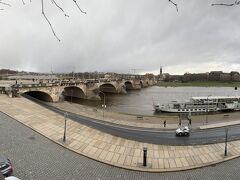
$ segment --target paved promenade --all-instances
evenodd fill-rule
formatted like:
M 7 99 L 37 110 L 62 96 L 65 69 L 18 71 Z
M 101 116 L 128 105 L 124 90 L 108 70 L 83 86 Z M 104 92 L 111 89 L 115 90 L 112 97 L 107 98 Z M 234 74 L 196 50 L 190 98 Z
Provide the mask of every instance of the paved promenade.
M 173 146 L 157 145 L 129 140 L 103 133 L 90 127 L 85 126 L 71 120 L 67 121 L 67 143 L 62 143 L 64 121 L 64 117 L 40 106 L 24 98 L 9 98 L 4 95 L 0 95 L 0 110 L 6 114 L 14 118 L 18 121 L 47 137 L 53 141 L 62 145 L 78 153 L 99 161 L 116 166 L 134 170 L 157 172 L 174 171 L 195 168 L 213 164 L 229 159 L 240 156 L 240 141 L 228 142 L 228 157 L 223 157 L 224 149 L 224 144 L 222 143 L 209 145 L 193 146 Z M 148 148 L 148 167 L 142 167 L 143 146 Z
M 240 174 L 239 168 L 240 166 L 240 158 L 238 158 L 215 165 L 201 168 L 183 171 L 158 173 L 153 173 L 127 170 L 102 163 L 83 156 L 65 148 L 44 137 L 26 126 L 5 115 L 0 112 L 0 129 L 1 133 L 0 140 L 1 144 L 0 149 L 0 153 L 11 159 L 13 166 L 13 175 L 23 180 L 44 180 L 48 179 L 53 180 L 77 180 L 81 179 L 86 180 L 162 180 L 160 179 L 175 180 L 183 179 L 190 180 L 216 180 L 214 179 L 223 180 L 239 180 Z
M 238 158 L 208 167 L 201 168 L 177 172 L 153 173 L 128 170 L 112 166 L 96 161 L 73 152 L 55 143 L 15 120 L 5 115 L 0 112 L 0 129 L 1 133 L 0 140 L 0 153 L 8 157 L 11 161 L 14 169 L 13 171 L 13 175 L 23 180 L 167 180 L 177 180 L 181 179 L 188 180 L 233 180 L 239 180 L 240 174 L 239 168 L 240 166 L 240 158 Z
M 103 121 L 109 122 L 122 125 L 126 125 L 136 127 L 150 128 L 157 129 L 161 128 L 164 129 L 176 129 L 179 125 L 179 117 L 174 115 L 168 116 L 164 115 L 158 116 L 147 116 L 131 115 L 114 112 L 108 111 L 104 111 L 104 119 L 103 117 L 103 113 L 102 109 L 99 109 L 78 104 L 67 102 L 61 103 L 51 103 L 51 105 L 65 111 L 70 112 L 95 119 L 99 119 Z M 204 129 L 220 127 L 231 125 L 240 124 L 240 112 L 233 112 L 235 113 L 221 114 L 212 114 L 207 117 L 208 121 L 206 124 L 206 115 L 191 116 L 192 122 L 191 128 L 197 128 Z M 188 125 L 189 121 L 186 119 L 182 119 L 182 125 Z M 163 124 L 164 120 L 166 120 L 166 128 Z

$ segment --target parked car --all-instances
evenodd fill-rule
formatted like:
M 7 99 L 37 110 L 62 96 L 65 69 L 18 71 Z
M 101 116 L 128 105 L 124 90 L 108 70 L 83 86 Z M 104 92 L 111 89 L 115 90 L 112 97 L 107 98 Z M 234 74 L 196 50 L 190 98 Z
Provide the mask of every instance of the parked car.
M 5 180 L 21 180 L 19 178 L 12 176 L 8 176 L 10 177 L 6 177 Z
M 4 156 L 0 155 L 0 170 L 2 174 L 6 177 L 11 175 L 13 170 L 12 167 L 10 160 Z
M 190 130 L 188 126 L 184 126 L 186 127 L 179 127 L 176 131 L 176 136 L 189 136 L 190 134 Z

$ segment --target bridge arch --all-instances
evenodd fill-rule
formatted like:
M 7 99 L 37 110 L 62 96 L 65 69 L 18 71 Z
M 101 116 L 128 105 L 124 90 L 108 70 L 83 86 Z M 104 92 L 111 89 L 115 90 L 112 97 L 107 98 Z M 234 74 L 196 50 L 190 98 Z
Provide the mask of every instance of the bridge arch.
M 27 95 L 43 101 L 49 102 L 53 102 L 53 98 L 48 93 L 41 91 L 27 91 L 22 94 L 26 94 Z
M 61 94 L 66 97 L 70 97 L 81 98 L 85 98 L 86 96 L 86 95 L 83 90 L 79 87 L 75 86 L 68 86 L 64 88 L 62 93 Z
M 104 83 L 99 86 L 99 90 L 106 93 L 117 93 L 117 89 L 113 84 L 109 83 Z
M 147 80 L 141 80 L 140 82 L 141 88 L 144 88 L 149 86 L 149 81 Z
M 133 87 L 133 83 L 130 81 L 125 81 L 124 86 L 125 84 L 126 90 L 130 90 L 135 89 Z

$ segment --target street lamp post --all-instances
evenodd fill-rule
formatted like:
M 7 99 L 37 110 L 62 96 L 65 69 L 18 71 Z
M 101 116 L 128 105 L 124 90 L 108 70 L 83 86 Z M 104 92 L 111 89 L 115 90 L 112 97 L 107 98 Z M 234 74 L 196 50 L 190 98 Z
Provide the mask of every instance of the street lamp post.
M 227 149 L 228 135 L 228 128 L 225 129 L 225 135 L 226 133 L 225 138 L 225 149 L 224 156 L 227 156 Z
M 209 105 L 209 97 L 212 95 L 208 95 L 207 98 L 207 103 L 206 116 L 206 125 L 208 123 L 208 119 Z
M 65 144 L 66 140 L 66 124 L 68 113 L 66 111 L 64 114 L 65 123 L 64 124 L 64 130 L 63 141 Z
M 143 166 L 146 167 L 147 165 L 147 147 L 143 147 Z
M 103 106 L 102 104 L 103 112 L 103 121 L 104 119 L 104 111 L 106 107 L 105 100 L 105 93 L 104 93 L 101 91 L 98 92 L 101 93 L 102 93 L 104 98 L 103 101 Z

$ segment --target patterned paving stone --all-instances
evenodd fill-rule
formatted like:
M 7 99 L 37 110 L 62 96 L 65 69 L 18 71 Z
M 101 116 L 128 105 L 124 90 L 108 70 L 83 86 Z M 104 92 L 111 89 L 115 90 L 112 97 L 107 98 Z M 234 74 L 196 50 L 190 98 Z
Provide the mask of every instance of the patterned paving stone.
M 210 162 L 224 159 L 223 154 L 224 144 L 207 145 L 199 146 L 169 146 L 157 145 L 146 143 L 141 143 L 112 136 L 74 122 L 68 119 L 67 140 L 66 146 L 80 153 L 97 160 L 116 165 L 116 166 L 123 165 L 127 168 L 139 168 L 139 163 L 141 163 L 143 154 L 142 147 L 148 147 L 148 163 L 152 166 L 147 166 L 148 170 L 155 169 L 160 171 L 169 170 L 174 170 L 177 168 L 190 168 L 209 163 Z M 16 115 L 20 120 L 35 129 L 59 142 L 61 141 L 63 132 L 63 124 L 58 122 L 62 116 L 57 115 L 50 111 L 45 109 L 43 114 L 37 115 L 41 111 L 41 107 L 31 102 L 26 102 L 25 106 L 17 106 L 17 103 L 21 104 L 23 102 L 16 98 L 17 99 L 9 99 L 14 102 L 18 101 L 10 110 L 1 103 L 1 107 L 10 114 Z M 237 148 L 240 152 L 240 145 L 237 140 L 236 143 L 232 142 L 229 145 L 229 156 L 231 156 L 238 153 Z M 38 118 L 25 121 L 28 118 L 25 113 L 17 115 L 16 112 L 20 112 L 20 107 L 24 110 L 24 109 L 29 113 L 36 114 Z M 33 106 L 34 111 L 30 111 Z M 36 107 L 39 107 L 39 111 Z M 214 152 L 214 158 L 212 157 Z M 51 116 L 51 118 L 47 118 Z

